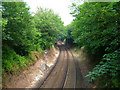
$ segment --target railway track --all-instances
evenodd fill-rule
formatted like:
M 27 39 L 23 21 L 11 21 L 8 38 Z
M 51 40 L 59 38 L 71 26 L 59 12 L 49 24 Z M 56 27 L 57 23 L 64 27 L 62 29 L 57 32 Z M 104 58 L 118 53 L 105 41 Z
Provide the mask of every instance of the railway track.
M 60 89 L 69 88 L 87 88 L 87 87 L 84 82 L 83 75 L 82 77 L 81 71 L 79 65 L 79 63 L 74 56 L 72 52 L 68 47 L 67 49 L 64 45 L 60 45 L 59 48 L 60 52 L 59 57 L 58 57 L 56 62 L 52 69 L 51 69 L 49 73 L 40 85 L 39 88 L 62 88 Z
M 65 80 L 66 82 L 67 75 L 69 71 L 68 67 L 69 61 L 69 55 L 66 47 L 65 49 L 67 53 L 67 62 L 66 69 L 63 81 L 61 87 L 62 88 L 64 88 L 64 85 L 66 84 Z
M 41 88 L 63 88 L 65 80 L 67 74 L 68 66 L 68 56 L 69 58 L 67 51 L 67 50 L 64 45 L 60 45 L 62 46 L 59 46 L 60 50 L 60 55 L 57 60 L 57 62 L 56 62 L 54 67 L 50 70 L 50 72 L 41 84 L 40 87 Z
M 76 73 L 75 62 L 71 52 L 70 53 L 70 49 L 68 49 L 69 58 L 69 62 L 67 75 L 63 89 L 64 88 L 74 88 L 75 90 L 76 84 Z
M 41 88 L 46 81 L 47 79 L 50 75 L 57 64 L 59 60 L 61 54 L 61 50 L 60 46 L 58 46 L 59 48 L 59 55 L 56 61 L 56 62 L 52 68 L 49 72 L 47 76 L 45 77 L 43 81 L 40 81 L 42 82 L 38 84 L 37 87 L 40 88 Z
M 76 75 L 75 76 L 76 80 L 76 84 L 74 88 L 87 88 L 87 85 L 86 85 L 82 75 L 81 71 L 78 60 L 77 61 L 76 56 L 75 58 L 70 48 L 69 49 L 69 50 L 73 58 L 74 63 L 75 65 L 75 67 L 76 71 L 75 69 Z
M 86 85 L 81 72 L 78 60 L 77 61 L 76 56 L 75 58 L 70 48 L 68 48 L 69 56 L 70 56 L 69 59 L 70 57 L 69 62 L 67 76 L 65 82 L 67 83 L 65 83 L 63 88 L 74 88 L 72 89 L 79 88 L 87 88 L 87 85 Z

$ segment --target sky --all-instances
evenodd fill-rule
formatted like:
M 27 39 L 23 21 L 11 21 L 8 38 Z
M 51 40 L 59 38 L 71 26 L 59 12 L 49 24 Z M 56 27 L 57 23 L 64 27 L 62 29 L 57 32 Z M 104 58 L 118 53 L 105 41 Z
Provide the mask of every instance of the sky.
M 39 7 L 53 9 L 53 10 L 57 15 L 58 13 L 64 23 L 65 26 L 71 23 L 74 18 L 75 17 L 71 17 L 73 16 L 69 14 L 71 12 L 70 8 L 67 8 L 72 4 L 72 0 L 24 0 L 26 3 L 27 1 L 27 3 L 30 7 L 30 9 L 31 7 L 30 12 L 36 12 L 38 6 Z

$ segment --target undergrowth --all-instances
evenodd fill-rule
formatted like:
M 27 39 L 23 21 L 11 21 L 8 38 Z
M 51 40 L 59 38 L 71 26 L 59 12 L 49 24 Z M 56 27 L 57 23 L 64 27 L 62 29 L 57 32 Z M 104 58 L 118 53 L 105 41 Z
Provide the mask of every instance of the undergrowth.
M 39 53 L 43 51 L 42 50 L 38 51 L 30 51 L 32 52 L 25 56 L 22 56 L 18 54 L 11 48 L 7 46 L 2 47 L 4 48 L 2 60 L 2 69 L 3 77 L 5 73 L 8 74 L 16 74 L 20 72 L 21 72 L 21 70 L 27 69 L 29 66 L 34 64 L 36 60 L 38 60 L 40 58 L 40 54 L 42 53 Z

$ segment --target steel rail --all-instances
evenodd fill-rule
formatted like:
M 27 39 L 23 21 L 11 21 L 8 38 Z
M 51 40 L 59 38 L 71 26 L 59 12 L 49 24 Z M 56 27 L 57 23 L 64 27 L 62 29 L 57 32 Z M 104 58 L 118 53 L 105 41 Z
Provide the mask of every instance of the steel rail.
M 80 76 L 79 77 L 81 77 L 81 78 L 84 81 L 77 59 L 76 61 L 72 52 L 71 49 L 69 48 L 70 52 L 71 52 L 73 58 L 74 59 L 75 67 L 77 69 L 75 71 L 76 71 L 76 75 L 75 75 L 75 78 L 77 77 L 77 73 L 80 73 Z M 84 82 L 83 82 L 84 87 L 81 88 L 87 88 L 87 86 L 85 86 Z M 75 87 L 74 88 L 76 88 L 76 83 L 75 83 Z M 77 72 L 77 70 L 80 72 Z M 77 82 L 75 81 L 75 82 Z M 76 80 L 76 79 L 75 79 Z
M 64 73 L 60 71 L 62 70 L 60 69 L 64 66 L 61 66 L 64 65 L 65 53 L 63 50 L 63 56 L 64 54 L 63 59 L 61 63 L 60 61 L 61 65 L 60 67 L 58 72 Z M 65 46 L 64 48 L 62 44 L 62 49 L 65 50 Z M 60 88 L 61 88 L 61 87 L 60 86 Z
M 59 55 L 54 65 L 51 69 L 48 74 L 44 79 L 43 82 L 42 80 L 38 87 L 38 88 L 42 88 L 41 87 L 45 82 L 52 72 L 56 66 L 59 60 L 61 54 L 61 50 L 60 46 L 58 46 L 59 50 Z
M 48 76 L 49 78 L 52 73 L 52 71 L 53 73 L 56 66 L 57 65 L 61 55 L 61 52 L 62 50 L 66 50 L 62 52 L 63 56 L 64 55 L 63 58 L 64 59 L 65 58 L 65 54 L 63 53 L 66 53 L 67 51 L 64 45 L 64 48 L 63 46 L 59 46 L 59 50 L 60 52 L 55 64 L 49 72 L 48 74 L 43 81 L 39 84 L 39 88 L 41 88 L 43 86 L 44 88 L 44 83 L 47 83 Z M 67 59 L 67 67 L 65 68 L 67 68 L 65 71 L 65 73 L 64 78 L 60 87 L 61 89 L 63 87 L 66 76 L 67 71 L 68 67 L 68 59 Z M 61 64 L 58 72 L 61 72 L 61 70 L 63 63 L 66 67 L 66 65 L 64 62 L 64 61 L 63 59 L 60 63 Z M 67 54 L 67 58 L 68 58 L 68 53 Z M 62 73 L 64 73 L 63 71 Z M 54 87 L 53 85 L 52 87 Z
M 74 79 L 74 90 L 75 90 L 75 86 L 76 86 L 76 68 L 75 68 L 75 73 L 74 73 L 75 74 L 75 77 L 74 77 L 75 79 Z M 77 65 L 75 63 L 74 57 L 73 54 L 71 53 L 70 48 L 66 47 L 69 50 L 71 55 L 71 54 L 74 61 L 74 65 Z M 69 72 L 69 68 L 68 68 L 67 76 Z M 68 76 L 66 78 L 65 82 L 67 82 L 67 78 Z M 66 83 L 64 84 L 64 88 Z M 68 51 L 67 51 L 68 52 Z M 75 66 L 76 67 L 76 66 Z
M 75 75 L 74 79 L 75 77 L 74 86 L 74 90 L 76 87 L 76 62 L 73 54 L 72 53 L 71 49 L 69 48 L 68 48 L 72 56 L 75 66 Z
M 68 71 L 69 58 L 69 56 L 67 48 L 65 46 L 65 50 L 67 53 L 67 63 L 65 73 L 64 78 L 61 85 L 61 90 L 63 89 L 66 79 Z

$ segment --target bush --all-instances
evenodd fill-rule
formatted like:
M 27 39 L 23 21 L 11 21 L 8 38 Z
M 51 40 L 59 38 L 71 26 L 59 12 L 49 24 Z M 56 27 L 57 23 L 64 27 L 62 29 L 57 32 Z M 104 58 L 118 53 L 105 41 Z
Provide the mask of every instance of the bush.
M 20 67 L 23 67 L 21 68 L 26 67 L 26 63 L 27 59 L 23 56 L 21 56 L 17 54 L 16 53 L 14 50 L 7 46 L 3 46 L 3 49 L 6 51 L 3 51 L 2 63 L 3 71 L 7 72 L 8 73 L 12 73 L 19 70 Z
M 91 81 L 95 80 L 95 78 L 101 76 L 106 75 L 110 78 L 108 79 L 111 79 L 112 83 L 111 85 L 113 85 L 110 87 L 118 87 L 120 85 L 119 81 L 120 83 L 120 77 L 119 79 L 120 71 L 120 59 L 119 61 L 120 57 L 120 49 L 117 50 L 111 53 L 107 54 L 104 55 L 103 58 L 98 65 L 95 66 L 97 67 L 93 68 L 93 70 L 91 73 L 90 71 L 88 75 L 86 75 L 86 77 L 90 77 L 89 82 L 93 82 Z

